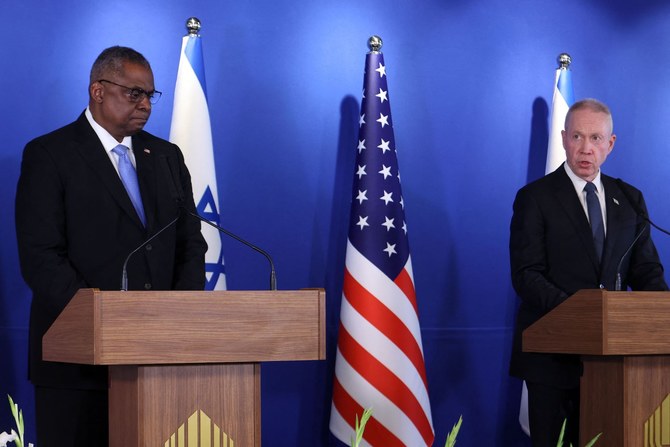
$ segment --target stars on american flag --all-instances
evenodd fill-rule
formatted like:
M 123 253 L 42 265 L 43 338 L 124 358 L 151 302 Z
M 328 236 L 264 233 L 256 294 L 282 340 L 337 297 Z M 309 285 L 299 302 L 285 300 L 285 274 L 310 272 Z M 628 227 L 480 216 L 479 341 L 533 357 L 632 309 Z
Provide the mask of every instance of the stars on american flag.
M 391 228 L 395 228 L 395 225 L 393 224 L 394 218 L 389 218 L 385 216 L 385 222 L 381 224 L 382 226 L 386 227 L 387 231 L 388 232 Z
M 383 251 L 387 253 L 389 258 L 394 254 L 397 254 L 395 248 L 397 244 L 391 244 L 387 242 L 386 244 L 386 248 Z
M 357 171 L 355 175 L 358 176 L 359 181 L 361 179 L 363 175 L 367 175 L 366 171 L 365 173 L 366 166 L 360 166 L 359 164 Z
M 359 124 L 360 128 L 359 132 L 352 211 L 350 241 L 366 257 L 391 278 L 395 278 L 402 269 L 409 256 L 403 201 L 398 172 L 398 166 L 385 67 L 381 62 L 369 67 L 370 72 L 364 92 Z M 377 150 L 366 150 L 375 146 Z
M 382 168 L 378 173 L 382 175 L 384 178 L 385 179 L 393 174 L 390 173 L 391 167 L 389 166 L 382 165 Z
M 375 96 L 379 98 L 382 104 L 386 99 L 386 101 L 388 100 L 387 95 L 387 91 L 385 91 L 380 88 L 379 91 L 379 93 L 375 95 Z
M 384 65 L 381 63 L 379 63 L 379 65 L 377 69 L 374 70 L 379 73 L 379 77 L 382 78 L 386 75 L 385 69 L 385 65 Z
M 386 115 L 386 116 L 381 113 L 380 112 L 380 117 L 376 121 L 380 123 L 381 127 L 383 128 L 387 125 L 389 125 L 388 120 L 388 115 Z
M 359 141 L 357 149 L 359 154 L 361 153 L 361 151 L 366 149 L 365 144 L 365 139 L 361 140 L 359 140 Z
M 357 224 L 356 225 L 360 227 L 361 230 L 370 225 L 367 223 L 368 217 L 369 216 L 362 217 L 364 216 L 359 216 L 359 220 Z
M 390 145 L 390 141 L 385 141 L 382 137 L 381 139 L 381 143 L 377 147 L 381 149 L 383 153 L 390 150 L 389 143 Z
M 362 191 L 359 190 L 356 199 L 357 200 L 359 201 L 359 205 L 363 203 L 363 201 L 364 201 L 368 200 L 366 196 L 368 190 Z

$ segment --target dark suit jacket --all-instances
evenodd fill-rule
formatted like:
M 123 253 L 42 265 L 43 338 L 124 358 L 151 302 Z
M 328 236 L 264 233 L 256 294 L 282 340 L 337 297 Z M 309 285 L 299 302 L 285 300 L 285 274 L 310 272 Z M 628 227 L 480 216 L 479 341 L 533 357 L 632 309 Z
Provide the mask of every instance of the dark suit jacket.
M 172 192 L 175 188 L 167 161 L 177 171 L 174 176 L 184 192 L 185 206 L 194 211 L 190 176 L 178 147 L 143 131 L 132 138 L 139 182 L 148 228 L 143 227 L 118 175 L 86 117 L 82 114 L 77 121 L 28 143 L 24 151 L 16 199 L 16 226 L 22 275 L 33 292 L 30 319 L 30 378 L 34 384 L 81 388 L 107 388 L 106 368 L 46 362 L 41 360 L 42 336 L 79 288 L 95 287 L 104 290 L 119 290 L 123 263 L 126 257 L 150 236 L 177 216 L 179 211 Z M 200 232 L 200 222 L 183 214 L 176 224 L 167 229 L 149 244 L 133 255 L 128 264 L 129 290 L 203 289 L 205 280 L 204 265 L 205 242 Z
M 606 196 L 607 232 L 602 262 L 598 261 L 588 219 L 564 166 L 519 190 L 515 200 L 510 232 L 510 251 L 512 283 L 521 301 L 517 317 L 510 370 L 511 374 L 529 381 L 565 388 L 578 387 L 581 367 L 577 356 L 525 353 L 521 351 L 521 332 L 580 289 L 602 288 L 615 291 L 616 267 L 639 232 L 644 231 L 628 256 L 624 258 L 621 269 L 623 290 L 629 287 L 635 290 L 667 290 L 662 268 L 648 226 L 635 210 L 643 210 L 646 216 L 646 206 L 641 192 L 632 186 L 601 174 Z

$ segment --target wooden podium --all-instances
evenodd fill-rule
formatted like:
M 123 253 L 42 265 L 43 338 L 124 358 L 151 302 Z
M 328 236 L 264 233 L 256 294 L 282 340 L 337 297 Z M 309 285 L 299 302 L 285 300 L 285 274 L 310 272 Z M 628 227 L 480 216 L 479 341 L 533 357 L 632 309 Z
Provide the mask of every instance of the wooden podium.
M 598 433 L 603 433 L 597 444 L 610 447 L 661 446 L 670 445 L 670 292 L 610 292 L 603 290 L 583 290 L 578 292 L 523 332 L 523 351 L 531 352 L 581 354 L 583 359 L 584 369 L 580 387 L 580 445 L 584 445 Z
M 43 358 L 50 361 L 109 366 L 109 403 L 110 447 L 187 447 L 198 446 L 229 447 L 260 446 L 260 362 L 325 359 L 325 292 L 321 290 L 279 291 L 232 291 L 214 292 L 192 291 L 100 291 L 96 289 L 82 289 L 73 298 L 43 338 Z

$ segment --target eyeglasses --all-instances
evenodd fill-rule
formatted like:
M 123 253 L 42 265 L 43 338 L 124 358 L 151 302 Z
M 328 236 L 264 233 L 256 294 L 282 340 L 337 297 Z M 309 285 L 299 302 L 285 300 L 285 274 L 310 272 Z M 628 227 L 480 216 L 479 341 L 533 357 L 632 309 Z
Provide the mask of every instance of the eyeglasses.
M 156 104 L 159 100 L 162 94 L 162 92 L 155 90 L 151 92 L 148 92 L 140 88 L 134 88 L 128 87 L 105 79 L 101 79 L 96 82 L 106 82 L 123 88 L 127 90 L 126 94 L 130 102 L 134 103 L 138 103 L 142 101 L 146 97 L 148 98 L 151 104 Z

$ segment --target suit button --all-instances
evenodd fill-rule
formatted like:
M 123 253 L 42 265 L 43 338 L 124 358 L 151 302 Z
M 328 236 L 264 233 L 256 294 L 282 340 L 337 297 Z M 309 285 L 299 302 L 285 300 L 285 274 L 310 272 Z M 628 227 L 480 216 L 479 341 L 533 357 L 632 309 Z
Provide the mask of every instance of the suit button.
M 147 250 L 145 251 L 150 251 L 152 250 L 152 246 L 151 244 L 147 244 L 145 248 Z
M 152 287 L 151 283 L 146 283 L 145 282 L 144 287 L 146 290 L 150 290 Z
M 599 287 L 601 289 L 605 289 L 605 286 L 602 284 L 600 284 Z

